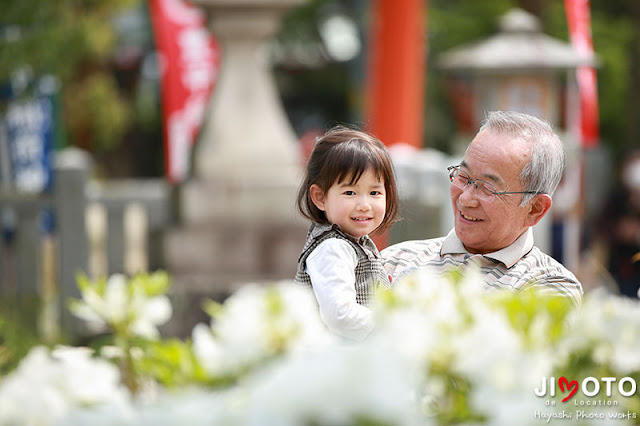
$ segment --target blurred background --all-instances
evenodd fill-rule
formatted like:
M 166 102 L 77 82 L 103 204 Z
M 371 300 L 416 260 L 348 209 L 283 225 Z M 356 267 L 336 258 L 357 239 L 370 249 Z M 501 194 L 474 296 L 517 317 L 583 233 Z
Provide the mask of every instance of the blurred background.
M 53 334 L 76 327 L 66 313 L 65 299 L 77 295 L 74 276 L 81 271 L 94 278 L 113 274 L 165 269 L 173 276 L 174 318 L 164 332 L 179 335 L 205 316 L 199 309 L 203 298 L 222 299 L 244 283 L 292 279 L 308 225 L 296 215 L 293 201 L 304 163 L 316 137 L 335 124 L 352 124 L 374 132 L 392 149 L 401 188 L 404 220 L 377 241 L 380 249 L 397 241 L 442 236 L 451 228 L 446 167 L 458 160 L 477 129 L 485 111 L 499 108 L 529 111 L 551 121 L 564 138 L 569 156 L 567 174 L 554 199 L 554 211 L 536 230 L 536 244 L 562 262 L 582 280 L 588 292 L 598 286 L 636 298 L 640 274 L 636 256 L 640 249 L 640 154 L 640 71 L 640 3 L 631 1 L 459 0 L 259 0 L 238 2 L 199 0 L 192 3 L 155 0 L 22 0 L 3 3 L 0 19 L 0 215 L 2 230 L 0 274 L 3 308 L 29 319 L 40 332 Z

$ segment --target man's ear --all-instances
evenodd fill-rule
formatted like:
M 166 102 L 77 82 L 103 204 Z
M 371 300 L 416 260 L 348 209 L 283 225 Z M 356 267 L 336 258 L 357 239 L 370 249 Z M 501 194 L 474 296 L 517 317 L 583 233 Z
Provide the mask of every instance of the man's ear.
M 530 201 L 529 206 L 529 212 L 527 216 L 525 225 L 529 226 L 533 226 L 539 222 L 546 214 L 552 206 L 552 198 L 547 194 L 538 194 Z
M 316 184 L 312 184 L 309 191 L 310 196 L 312 201 L 317 208 L 322 211 L 325 211 L 325 198 L 324 193 L 320 187 Z

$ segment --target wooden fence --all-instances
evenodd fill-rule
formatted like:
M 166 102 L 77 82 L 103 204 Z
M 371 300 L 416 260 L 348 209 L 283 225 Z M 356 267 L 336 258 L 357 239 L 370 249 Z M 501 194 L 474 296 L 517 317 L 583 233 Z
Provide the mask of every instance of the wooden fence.
M 15 298 L 26 298 L 34 296 L 44 304 L 45 321 L 41 321 L 44 334 L 56 333 L 58 326 L 73 334 L 77 323 L 69 315 L 66 305 L 69 298 L 79 296 L 76 284 L 76 276 L 80 271 L 92 277 L 117 273 L 130 273 L 163 267 L 161 234 L 171 221 L 170 189 L 163 179 L 143 180 L 123 180 L 100 183 L 91 180 L 91 159 L 81 151 L 70 149 L 58 154 L 55 160 L 54 183 L 50 192 L 41 194 L 26 194 L 0 188 L 0 222 L 2 226 L 2 237 L 0 241 L 0 296 L 6 301 Z

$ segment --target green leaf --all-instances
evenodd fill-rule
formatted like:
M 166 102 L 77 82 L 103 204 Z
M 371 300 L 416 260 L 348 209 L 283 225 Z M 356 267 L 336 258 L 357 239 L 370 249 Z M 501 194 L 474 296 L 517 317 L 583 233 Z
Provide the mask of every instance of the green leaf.
M 132 288 L 140 290 L 149 297 L 153 297 L 167 293 L 170 287 L 170 279 L 168 273 L 161 271 L 150 273 L 141 273 L 137 274 L 130 279 L 130 284 Z
M 203 310 L 212 318 L 215 318 L 222 314 L 224 310 L 224 306 L 220 303 L 210 299 L 203 301 L 202 306 Z
M 167 339 L 169 340 L 147 342 L 144 348 L 144 356 L 136 360 L 134 364 L 138 374 L 155 380 L 168 387 L 172 387 L 183 386 L 191 384 L 202 384 L 207 383 L 209 379 L 194 354 L 190 343 L 182 341 L 178 339 Z

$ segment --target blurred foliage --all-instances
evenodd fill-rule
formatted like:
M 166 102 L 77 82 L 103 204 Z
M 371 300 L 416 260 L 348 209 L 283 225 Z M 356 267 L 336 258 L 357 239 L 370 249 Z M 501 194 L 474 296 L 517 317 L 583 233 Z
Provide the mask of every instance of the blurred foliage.
M 345 62 L 331 61 L 321 40 L 319 26 L 321 21 L 327 14 L 339 11 L 355 19 L 357 17 L 356 2 L 342 1 L 310 0 L 300 6 L 291 10 L 282 18 L 280 30 L 276 38 L 274 75 L 285 109 L 294 128 L 299 135 L 310 129 L 317 128 L 323 130 L 335 124 L 358 121 L 360 106 L 354 92 L 359 89 L 360 80 L 357 74 L 358 59 Z M 278 58 L 278 52 L 285 52 L 289 59 Z
M 67 92 L 74 94 L 66 98 L 65 110 L 69 118 L 68 123 L 70 132 L 81 139 L 90 138 L 95 142 L 95 147 L 104 150 L 109 150 L 118 145 L 131 121 L 132 106 L 119 95 L 116 83 L 112 77 L 105 73 L 96 73 L 79 82 L 70 82 Z
M 32 299 L 21 298 L 13 300 L 8 294 L 4 294 L 0 303 L 0 376 L 4 375 L 15 368 L 32 347 L 40 344 L 40 337 L 37 331 L 38 302 Z
M 479 2 L 471 0 L 448 1 L 444 0 L 430 0 L 426 18 L 428 35 L 427 44 L 427 75 L 424 126 L 425 146 L 437 149 L 446 152 L 450 152 L 450 145 L 456 130 L 456 125 L 450 99 L 443 82 L 444 76 L 436 64 L 439 55 L 443 52 L 463 44 L 484 39 L 494 34 L 497 30 L 496 19 L 512 7 L 514 2 L 510 0 L 498 0 L 490 2 Z
M 118 80 L 118 76 L 114 69 L 114 57 L 119 37 L 114 21 L 119 14 L 144 5 L 143 0 L 22 0 L 18 2 L 4 2 L 0 16 L 0 82 L 15 97 L 31 94 L 29 87 L 16 86 L 16 75 L 21 74 L 31 85 L 44 75 L 54 75 L 60 84 L 63 109 L 63 127 L 71 144 L 84 148 L 95 154 L 109 153 L 119 147 L 134 124 L 136 108 L 133 97 Z M 158 122 L 145 117 L 147 121 L 157 126 Z
M 493 35 L 497 29 L 497 19 L 513 7 L 516 1 L 512 0 L 495 0 L 491 2 L 479 2 L 472 0 L 457 0 L 453 1 L 441 0 L 430 0 L 427 13 L 428 23 L 428 43 L 430 56 L 436 56 L 441 52 L 471 41 L 476 41 Z
M 639 126 L 640 120 L 632 119 L 633 109 L 629 103 L 630 82 L 634 71 L 632 67 L 633 56 L 640 53 L 633 50 L 631 43 L 634 37 L 638 37 L 640 23 L 634 19 L 632 2 L 612 2 L 605 0 L 591 0 L 592 38 L 599 65 L 597 72 L 600 115 L 600 129 L 602 142 L 617 158 L 638 142 L 628 137 L 634 134 L 640 134 L 640 130 L 632 128 Z M 429 0 L 428 23 L 429 65 L 442 52 L 462 44 L 483 39 L 496 33 L 498 18 L 513 7 L 520 7 L 534 13 L 538 11 L 543 32 L 569 44 L 569 39 L 564 2 L 544 0 L 531 1 L 521 0 L 498 0 L 490 2 L 476 2 L 472 0 Z M 427 136 L 434 133 L 430 128 L 437 127 L 442 116 L 452 117 L 447 108 L 447 100 L 442 91 L 437 68 L 430 66 L 427 88 L 427 115 L 435 113 L 435 120 L 425 119 Z
M 29 66 L 37 75 L 51 73 L 60 77 L 65 82 L 77 75 L 79 65 L 108 61 L 115 39 L 110 19 L 115 13 L 136 2 L 136 0 L 58 0 L 54 2 L 38 0 L 22 0 L 18 2 L 5 2 L 2 7 L 2 13 L 0 17 L 0 27 L 3 33 L 2 46 L 0 53 L 0 62 L 4 65 L 0 70 L 0 80 L 7 80 L 15 69 L 21 66 Z
M 142 0 L 23 0 L 4 3 L 0 20 L 0 84 L 9 82 L 17 70 L 28 69 L 34 77 L 52 73 L 60 79 L 62 90 L 65 125 L 72 143 L 98 154 L 97 162 L 109 163 L 111 168 L 129 168 L 124 173 L 135 171 L 142 175 L 161 174 L 162 155 L 160 111 L 156 87 L 137 88 L 123 80 L 131 79 L 140 80 L 140 69 L 124 72 L 114 69 L 114 55 L 119 36 L 114 25 L 114 17 L 124 10 L 137 7 L 146 15 L 146 3 Z M 289 54 L 294 50 L 308 55 L 312 49 L 323 49 L 318 27 L 323 18 L 336 11 L 346 14 L 358 25 L 363 44 L 361 55 L 344 63 L 328 60 L 305 64 L 276 61 L 275 75 L 285 108 L 298 135 L 311 128 L 326 128 L 338 122 L 359 123 L 362 119 L 362 103 L 367 61 L 367 41 L 371 3 L 365 0 L 309 0 L 285 15 L 277 40 L 279 47 Z M 472 0 L 428 0 L 425 16 L 428 34 L 427 81 L 425 95 L 425 145 L 447 151 L 455 131 L 454 118 L 440 73 L 435 64 L 439 54 L 456 46 L 488 37 L 497 32 L 497 19 L 512 7 L 521 7 L 540 15 L 543 31 L 561 40 L 568 41 L 564 2 L 547 0 L 498 0 L 487 2 Z M 636 143 L 635 138 L 640 137 L 640 101 L 627 95 L 638 89 L 639 71 L 640 20 L 637 2 L 611 2 L 607 0 L 591 0 L 592 27 L 594 47 L 599 58 L 598 85 L 602 142 L 618 156 Z M 143 99 L 137 91 L 146 91 Z
M 498 31 L 498 18 L 512 8 L 519 7 L 538 15 L 541 20 L 542 31 L 562 41 L 569 42 L 564 2 L 545 0 L 498 0 L 487 2 L 472 0 L 428 0 L 426 15 L 428 36 L 427 43 L 427 73 L 425 117 L 425 145 L 447 151 L 455 131 L 454 116 L 445 91 L 441 73 L 435 65 L 438 56 L 443 52 L 460 45 L 489 37 Z M 363 0 L 312 0 L 286 15 L 280 35 L 280 40 L 318 40 L 317 29 L 319 21 L 325 12 L 339 7 L 361 25 L 364 45 L 363 58 L 340 64 L 327 64 L 320 68 L 308 70 L 277 68 L 277 76 L 288 109 L 304 106 L 311 111 L 310 105 L 315 105 L 316 113 L 331 120 L 348 120 L 359 115 L 361 106 L 357 101 L 359 95 L 353 91 L 362 90 L 362 83 L 367 74 L 361 63 L 366 63 L 366 37 L 370 3 Z M 640 111 L 636 112 L 629 95 L 633 73 L 633 57 L 640 55 L 633 47 L 633 40 L 640 38 L 640 26 L 633 2 L 612 2 L 605 0 L 591 0 L 592 34 L 594 48 L 599 59 L 598 82 L 601 134 L 603 144 L 618 156 L 637 143 L 632 136 L 640 134 Z M 336 79 L 337 73 L 342 73 L 343 80 Z M 290 111 L 290 116 L 295 119 L 295 111 Z
M 191 385 L 195 383 L 205 385 L 215 386 L 229 383 L 223 382 L 217 383 L 208 378 L 206 373 L 195 356 L 190 340 L 184 341 L 174 338 L 155 341 L 148 341 L 141 345 L 145 356 L 134 360 L 136 370 L 142 377 L 151 377 L 164 386 L 168 388 Z

